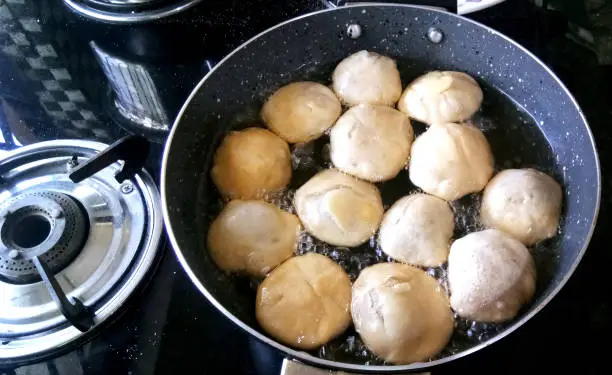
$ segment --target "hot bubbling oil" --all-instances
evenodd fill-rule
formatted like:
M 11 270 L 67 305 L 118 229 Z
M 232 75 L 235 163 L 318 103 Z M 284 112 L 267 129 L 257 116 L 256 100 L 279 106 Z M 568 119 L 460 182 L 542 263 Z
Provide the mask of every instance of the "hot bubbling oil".
M 490 143 L 496 161 L 496 169 L 533 167 L 548 173 L 562 181 L 560 169 L 556 164 L 554 153 L 533 119 L 508 97 L 481 81 L 485 99 L 482 107 L 471 122 L 482 130 Z M 282 192 L 265 198 L 288 212 L 295 213 L 293 202 L 295 191 L 318 172 L 331 167 L 329 155 L 329 138 L 326 134 L 317 140 L 304 144 L 292 145 L 292 162 L 294 172 L 290 186 Z M 353 282 L 365 267 L 378 263 L 393 261 L 381 251 L 375 235 L 367 243 L 354 248 L 338 247 L 327 244 L 304 232 L 300 234 L 297 254 L 314 252 L 328 256 L 342 266 Z M 376 365 L 387 364 L 366 348 L 353 327 L 311 354 L 327 359 L 340 362 Z M 505 329 L 510 322 L 503 324 L 488 324 L 471 321 L 455 316 L 455 328 L 449 344 L 434 359 L 450 356 L 482 343 Z M 471 194 L 451 203 L 455 218 L 454 240 L 482 228 L 478 219 L 481 194 Z M 540 243 L 531 250 L 534 257 L 538 274 L 536 296 L 551 282 L 559 256 L 557 243 L 562 236 L 558 235 L 553 239 Z M 239 316 L 254 317 L 253 305 L 248 301 L 253 301 L 260 280 L 238 277 L 231 277 L 236 290 L 234 297 L 227 299 Z M 395 179 L 377 185 L 380 189 L 385 211 L 402 196 L 421 191 L 410 182 L 408 170 L 403 170 Z M 446 265 L 439 267 L 423 269 L 447 291 Z M 210 222 L 225 204 L 221 199 L 206 204 L 205 222 Z M 416 136 L 426 130 L 425 125 L 412 121 Z M 226 280 L 224 274 L 219 274 L 220 279 Z
M 367 242 L 360 246 L 352 248 L 334 246 L 322 241 L 303 231 L 299 237 L 297 255 L 313 252 L 327 256 L 339 264 L 347 273 L 353 283 L 364 268 L 382 262 L 394 261 L 382 251 L 379 244 L 377 235 L 372 236 Z M 342 335 L 321 347 L 315 354 L 323 358 L 336 361 L 375 365 L 386 363 L 369 350 L 352 327 Z M 459 352 L 486 340 L 501 331 L 504 326 L 500 324 L 488 324 L 469 321 L 455 315 L 455 330 L 452 338 L 448 345 L 437 357 L 445 357 Z M 451 204 L 455 215 L 455 239 L 481 228 L 478 222 L 478 209 L 479 195 L 473 194 Z M 279 207 L 288 211 L 294 211 L 292 203 L 295 190 L 289 189 L 271 199 Z M 447 270 L 445 265 L 439 267 L 423 268 L 429 275 L 437 280 L 448 294 Z
M 472 123 L 483 131 L 490 143 L 496 162 L 496 170 L 510 168 L 533 167 L 554 175 L 556 170 L 552 150 L 532 118 L 501 92 L 481 83 L 486 100 L 480 112 L 473 118 Z M 297 255 L 314 252 L 327 256 L 337 262 L 347 273 L 353 282 L 363 269 L 373 264 L 394 261 L 381 251 L 376 234 L 363 245 L 353 248 L 339 247 L 328 244 L 315 238 L 306 232 L 301 232 L 299 239 Z M 290 188 L 272 197 L 271 201 L 283 209 L 295 213 L 293 202 L 295 190 L 316 173 L 331 166 L 329 158 L 329 139 L 326 135 L 315 141 L 292 146 L 292 159 L 294 174 Z M 323 346 L 314 354 L 326 359 L 343 362 L 374 365 L 389 364 L 367 349 L 352 326 L 345 333 Z M 434 359 L 446 357 L 458 353 L 483 342 L 503 331 L 510 322 L 499 324 L 474 322 L 455 315 L 455 328 L 451 339 L 448 344 Z M 479 222 L 480 193 L 468 195 L 450 203 L 455 219 L 454 240 L 470 233 L 484 229 Z M 539 244 L 532 249 L 538 273 L 538 290 L 547 285 L 553 275 L 558 257 L 556 238 Z M 401 196 L 421 191 L 409 181 L 408 170 L 403 170 L 394 180 L 378 184 L 386 211 Z M 448 294 L 447 266 L 422 269 L 438 281 Z M 422 133 L 427 127 L 413 121 L 415 135 Z

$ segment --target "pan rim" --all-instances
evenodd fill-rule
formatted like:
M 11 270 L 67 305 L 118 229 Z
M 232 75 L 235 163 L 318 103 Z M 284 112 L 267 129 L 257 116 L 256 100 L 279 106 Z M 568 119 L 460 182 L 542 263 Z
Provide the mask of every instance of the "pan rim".
M 599 214 L 601 195 L 601 170 L 598 152 L 593 134 L 581 108 L 575 98 L 553 71 L 534 54 L 512 39 L 486 25 L 457 14 L 419 5 L 387 3 L 368 3 L 366 4 L 352 4 L 341 7 L 312 12 L 284 21 L 265 30 L 244 42 L 227 55 L 204 76 L 193 89 L 178 113 L 165 144 L 160 175 L 163 217 L 172 248 L 182 267 L 189 277 L 191 281 L 213 306 L 240 328 L 258 340 L 282 352 L 292 359 L 323 368 L 374 373 L 385 373 L 429 369 L 458 359 L 478 351 L 506 337 L 532 318 L 552 300 L 566 284 L 582 259 L 591 241 Z M 569 98 L 579 114 L 583 125 L 586 129 L 595 159 L 595 167 L 597 172 L 596 183 L 597 192 L 594 216 L 583 246 L 574 262 L 555 288 L 533 309 L 514 322 L 500 333 L 484 342 L 450 356 L 427 362 L 418 362 L 406 365 L 375 366 L 340 362 L 319 358 L 308 353 L 291 348 L 263 334 L 242 321 L 223 306 L 206 288 L 200 281 L 186 260 L 175 236 L 169 217 L 166 195 L 166 169 L 175 132 L 186 110 L 197 93 L 210 76 L 237 52 L 264 35 L 293 22 L 323 13 L 341 11 L 345 8 L 371 8 L 374 7 L 397 7 L 414 8 L 447 15 L 454 17 L 459 21 L 471 23 L 506 40 L 535 61 L 553 78 Z

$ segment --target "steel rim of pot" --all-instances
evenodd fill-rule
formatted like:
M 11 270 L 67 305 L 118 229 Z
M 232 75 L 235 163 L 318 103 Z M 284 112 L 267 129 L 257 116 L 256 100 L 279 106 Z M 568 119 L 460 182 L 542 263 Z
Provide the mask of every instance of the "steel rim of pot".
M 184 11 L 200 3 L 203 0 L 184 0 L 176 5 L 169 5 L 156 9 L 132 13 L 119 13 L 102 10 L 83 4 L 78 0 L 64 0 L 64 3 L 75 12 L 89 18 L 99 20 L 115 23 L 134 23 L 151 21 L 167 17 Z

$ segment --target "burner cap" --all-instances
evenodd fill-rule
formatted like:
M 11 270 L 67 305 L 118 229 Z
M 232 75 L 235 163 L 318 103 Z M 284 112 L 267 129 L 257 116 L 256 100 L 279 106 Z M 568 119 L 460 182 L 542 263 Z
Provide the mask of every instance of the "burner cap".
M 37 256 L 48 266 L 50 271 L 55 274 L 64 269 L 75 257 L 81 249 L 88 231 L 88 226 L 86 214 L 76 201 L 67 194 L 57 192 L 44 191 L 21 194 L 8 200 L 0 210 L 0 280 L 21 284 L 40 281 L 41 277 L 35 267 L 32 259 Z
M 137 174 L 120 184 L 115 177 L 124 165 L 117 161 L 75 184 L 68 175 L 77 167 L 106 149 L 107 145 L 90 141 L 70 140 L 44 142 L 19 148 L 0 158 L 0 363 L 8 365 L 21 365 L 56 353 L 72 343 L 81 342 L 95 331 L 96 326 L 110 318 L 125 302 L 153 267 L 158 257 L 162 229 L 161 200 L 155 184 L 146 171 L 136 169 Z

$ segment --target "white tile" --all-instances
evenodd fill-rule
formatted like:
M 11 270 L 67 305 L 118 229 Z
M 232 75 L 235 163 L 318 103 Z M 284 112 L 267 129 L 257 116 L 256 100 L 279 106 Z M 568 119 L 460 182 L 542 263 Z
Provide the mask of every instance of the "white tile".
M 84 96 L 80 90 L 67 90 L 65 93 L 71 101 L 79 102 L 83 102 L 86 101 L 86 100 Z
M 25 34 L 21 32 L 17 32 L 15 33 L 10 33 L 10 36 L 14 43 L 21 46 L 30 45 L 30 43 Z
M 20 22 L 25 30 L 27 31 L 34 32 L 39 32 L 41 31 L 41 27 L 37 19 L 31 18 L 24 18 L 26 19 L 21 19 Z
M 44 45 L 39 45 L 35 47 L 40 56 L 45 57 L 57 57 L 57 54 L 54 49 L 50 44 L 46 44 Z
M 64 68 L 60 68 L 62 69 L 51 69 L 51 72 L 54 77 L 55 78 L 59 80 L 70 80 L 71 78 L 70 73 Z

